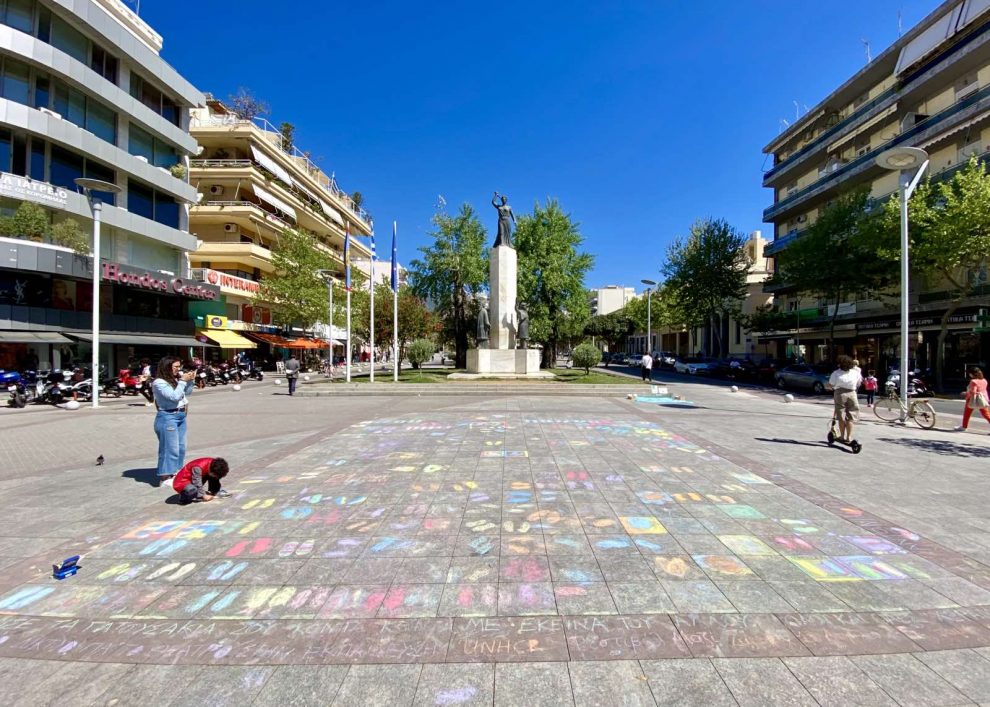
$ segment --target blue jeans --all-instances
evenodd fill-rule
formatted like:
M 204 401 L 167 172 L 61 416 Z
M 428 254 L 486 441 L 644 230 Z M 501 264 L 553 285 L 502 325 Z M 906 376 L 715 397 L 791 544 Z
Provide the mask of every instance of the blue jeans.
M 156 415 L 154 428 L 159 441 L 157 473 L 159 477 L 173 475 L 177 473 L 183 466 L 186 449 L 186 412 L 167 412 L 159 410 Z

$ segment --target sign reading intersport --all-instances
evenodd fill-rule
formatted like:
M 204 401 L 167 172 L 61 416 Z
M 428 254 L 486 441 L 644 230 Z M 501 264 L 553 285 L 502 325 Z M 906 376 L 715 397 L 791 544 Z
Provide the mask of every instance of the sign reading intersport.
M 215 300 L 219 297 L 219 288 L 206 284 L 186 281 L 180 278 L 166 277 L 120 264 L 111 262 L 102 264 L 102 279 L 116 284 L 181 296 L 194 299 Z
M 259 283 L 254 281 L 220 272 L 211 269 L 203 268 L 206 281 L 214 285 L 218 285 L 222 288 L 227 288 L 244 292 L 255 294 L 259 293 L 260 289 Z

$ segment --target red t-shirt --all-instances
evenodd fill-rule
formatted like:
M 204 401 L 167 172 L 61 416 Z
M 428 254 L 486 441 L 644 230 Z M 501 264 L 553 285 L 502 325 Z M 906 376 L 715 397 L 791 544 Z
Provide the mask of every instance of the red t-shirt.
M 177 472 L 173 480 L 173 489 L 180 493 L 191 482 L 194 468 L 198 467 L 200 469 L 201 477 L 205 477 L 214 458 L 198 458 L 187 463 Z

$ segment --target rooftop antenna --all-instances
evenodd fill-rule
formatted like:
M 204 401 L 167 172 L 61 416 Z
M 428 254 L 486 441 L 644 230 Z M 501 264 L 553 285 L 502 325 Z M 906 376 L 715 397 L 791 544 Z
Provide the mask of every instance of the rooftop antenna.
M 861 38 L 861 42 L 862 42 L 864 46 L 867 63 L 870 63 L 872 60 L 871 49 L 869 40 L 865 38 Z
M 780 120 L 780 132 L 782 132 L 787 129 L 790 125 L 790 124 L 786 119 L 782 118 Z

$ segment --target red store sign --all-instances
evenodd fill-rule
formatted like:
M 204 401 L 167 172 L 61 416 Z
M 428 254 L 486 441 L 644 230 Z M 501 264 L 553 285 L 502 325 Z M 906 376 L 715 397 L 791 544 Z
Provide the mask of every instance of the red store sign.
M 219 288 L 214 286 L 149 272 L 112 262 L 102 264 L 102 280 L 107 281 L 124 286 L 176 295 L 192 299 L 215 300 L 219 298 Z
M 210 269 L 204 269 L 204 273 L 207 281 L 211 284 L 253 294 L 259 293 L 260 287 L 259 283 L 254 281 L 220 272 Z

